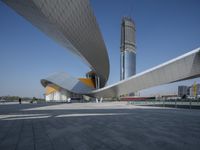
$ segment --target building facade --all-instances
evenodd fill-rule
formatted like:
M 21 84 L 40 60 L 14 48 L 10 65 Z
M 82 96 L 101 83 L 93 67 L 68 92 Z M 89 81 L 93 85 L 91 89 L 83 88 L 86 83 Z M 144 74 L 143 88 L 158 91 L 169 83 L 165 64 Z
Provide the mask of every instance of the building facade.
M 189 86 L 189 92 L 190 90 L 189 95 L 191 97 L 199 97 L 200 95 L 200 84 L 196 84 L 192 85 L 190 88 Z
M 197 48 L 189 52 L 164 63 L 149 69 L 134 76 L 136 69 L 136 64 L 135 28 L 133 21 L 129 18 L 125 17 L 122 22 L 121 33 L 121 79 L 123 81 L 106 86 L 110 71 L 109 59 L 107 50 L 97 22 L 91 7 L 89 0 L 62 0 L 45 1 L 33 0 L 3 0 L 6 4 L 14 10 L 20 15 L 26 19 L 39 29 L 71 52 L 80 57 L 92 72 L 88 74 L 88 77 L 82 78 L 71 77 L 69 74 L 61 72 L 51 75 L 48 77 L 41 79 L 41 83 L 44 88 L 53 85 L 57 86 L 61 90 L 59 94 L 55 91 L 46 95 L 48 99 L 65 99 L 69 94 L 62 95 L 62 90 L 80 95 L 85 95 L 98 98 L 106 98 L 129 94 L 132 92 L 136 92 L 151 87 L 198 77 L 200 77 L 200 48 Z
M 123 80 L 136 74 L 136 54 L 135 37 L 135 27 L 134 23 L 131 18 L 125 17 L 122 19 L 121 30 L 121 39 L 120 54 L 121 52 L 120 61 L 120 80 Z
M 200 84 L 198 84 L 194 83 L 193 85 L 189 86 L 185 86 L 181 85 L 183 86 L 178 86 L 178 95 L 179 97 L 183 97 L 185 94 L 185 96 L 194 97 L 199 97 L 200 95 Z
M 178 95 L 179 97 L 183 97 L 184 95 L 187 96 L 188 92 L 188 87 L 186 86 L 181 85 L 183 86 L 178 86 Z

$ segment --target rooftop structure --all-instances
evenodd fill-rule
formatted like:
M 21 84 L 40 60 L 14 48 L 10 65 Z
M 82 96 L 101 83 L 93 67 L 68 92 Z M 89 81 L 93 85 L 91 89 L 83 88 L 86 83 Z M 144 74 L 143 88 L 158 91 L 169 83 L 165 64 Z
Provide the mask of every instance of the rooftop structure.
M 100 87 L 104 87 L 108 79 L 109 73 L 109 62 L 107 50 L 105 45 L 95 17 L 92 10 L 90 6 L 89 0 L 78 0 L 74 1 L 68 0 L 64 1 L 56 0 L 51 1 L 33 0 L 3 0 L 6 4 L 15 10 L 18 14 L 22 16 L 39 29 L 50 37 L 73 53 L 81 58 L 97 75 L 100 79 Z M 93 57 L 97 55 L 99 57 Z
M 102 97 L 113 97 L 134 92 L 151 87 L 174 82 L 199 77 L 200 75 L 200 48 L 195 49 L 190 52 L 141 73 L 131 76 L 131 75 L 135 74 L 135 58 L 133 65 L 133 72 L 128 72 L 123 78 L 130 77 L 112 85 L 105 87 L 109 74 L 109 62 L 107 50 L 94 15 L 90 6 L 89 0 L 67 0 L 63 1 L 59 0 L 46 1 L 32 0 L 3 0 L 6 4 L 15 10 L 15 11 L 56 41 L 81 58 L 94 73 L 87 74 L 89 78 L 79 78 L 79 79 L 72 77 L 68 74 L 64 73 L 58 73 L 41 80 L 41 84 L 49 91 L 53 87 L 53 91 L 66 90 L 65 94 L 70 93 L 90 96 L 99 98 Z M 135 39 L 133 34 L 135 29 L 132 21 L 126 18 L 122 24 L 122 34 L 125 38 L 122 38 L 121 49 L 122 52 L 127 52 L 131 54 L 135 54 Z M 60 98 L 63 93 L 60 93 Z

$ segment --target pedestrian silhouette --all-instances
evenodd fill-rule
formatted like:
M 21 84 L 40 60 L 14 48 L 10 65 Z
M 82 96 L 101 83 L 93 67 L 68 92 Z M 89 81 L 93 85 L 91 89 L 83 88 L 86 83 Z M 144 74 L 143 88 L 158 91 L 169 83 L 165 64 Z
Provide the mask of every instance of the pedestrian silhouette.
M 21 104 L 21 98 L 19 98 L 19 104 Z

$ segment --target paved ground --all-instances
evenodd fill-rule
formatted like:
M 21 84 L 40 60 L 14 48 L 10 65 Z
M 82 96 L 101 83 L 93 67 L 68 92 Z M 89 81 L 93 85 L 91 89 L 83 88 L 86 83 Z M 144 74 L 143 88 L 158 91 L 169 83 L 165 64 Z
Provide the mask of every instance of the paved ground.
M 178 109 L 170 109 L 166 108 L 138 106 L 128 105 L 125 103 L 112 102 L 114 103 L 108 103 L 66 104 L 0 104 L 0 150 L 63 150 L 61 149 L 70 150 L 122 150 L 141 150 L 145 149 L 152 150 L 158 150 L 162 149 L 171 150 L 175 149 L 186 150 L 195 150 L 200 149 L 200 110 Z

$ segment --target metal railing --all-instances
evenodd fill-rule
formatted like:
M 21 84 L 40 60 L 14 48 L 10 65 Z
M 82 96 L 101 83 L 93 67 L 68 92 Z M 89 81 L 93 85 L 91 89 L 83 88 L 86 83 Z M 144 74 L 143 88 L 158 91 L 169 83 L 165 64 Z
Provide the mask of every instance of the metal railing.
M 149 106 L 153 106 L 166 107 L 183 108 L 196 109 L 200 109 L 200 99 L 171 99 L 165 100 L 149 99 L 145 99 L 147 100 L 142 100 L 128 101 L 128 104 L 138 105 Z

